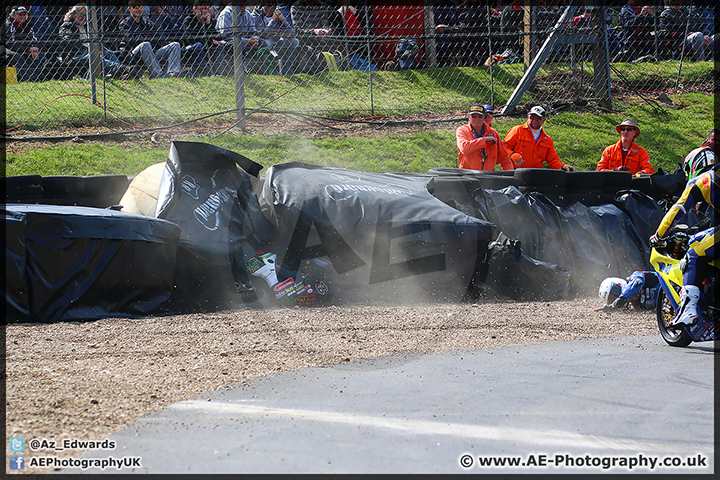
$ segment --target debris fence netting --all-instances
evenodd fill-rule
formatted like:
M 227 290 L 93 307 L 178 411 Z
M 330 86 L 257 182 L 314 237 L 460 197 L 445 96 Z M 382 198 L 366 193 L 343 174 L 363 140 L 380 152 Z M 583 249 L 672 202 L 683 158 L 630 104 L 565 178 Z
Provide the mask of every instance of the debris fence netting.
M 210 117 L 229 123 L 250 112 L 265 111 L 281 116 L 285 112 L 348 118 L 364 116 L 454 115 L 476 101 L 501 107 L 528 103 L 550 105 L 607 99 L 606 85 L 613 100 L 630 96 L 713 91 L 714 18 L 712 4 L 699 1 L 676 10 L 659 6 L 641 13 L 618 7 L 569 7 L 551 2 L 544 6 L 492 8 L 482 2 L 425 2 L 418 0 L 395 4 L 376 1 L 359 2 L 353 7 L 343 7 L 340 2 L 319 2 L 320 13 L 311 17 L 281 2 L 277 5 L 283 20 L 266 27 L 262 6 L 196 8 L 198 20 L 192 6 L 144 7 L 143 13 L 157 28 L 134 36 L 128 35 L 128 7 L 97 3 L 77 13 L 66 7 L 31 5 L 28 13 L 33 32 L 14 26 L 11 10 L 6 23 L 6 124 L 10 133 L 22 126 L 97 124 L 164 126 L 191 119 Z M 449 93 L 436 100 L 431 93 L 440 87 Z M 37 47 L 37 59 L 30 54 L 30 47 Z

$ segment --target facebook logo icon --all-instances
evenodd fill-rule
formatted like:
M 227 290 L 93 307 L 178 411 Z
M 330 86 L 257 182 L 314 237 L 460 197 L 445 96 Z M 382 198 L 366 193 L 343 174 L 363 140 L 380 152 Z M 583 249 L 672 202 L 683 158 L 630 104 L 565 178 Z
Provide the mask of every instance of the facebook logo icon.
M 10 455 L 9 461 L 11 470 L 24 470 L 24 455 Z

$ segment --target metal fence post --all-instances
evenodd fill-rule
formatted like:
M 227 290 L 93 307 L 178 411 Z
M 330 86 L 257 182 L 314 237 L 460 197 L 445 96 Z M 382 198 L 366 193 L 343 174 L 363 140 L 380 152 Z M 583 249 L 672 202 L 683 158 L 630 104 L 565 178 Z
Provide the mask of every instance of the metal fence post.
M 368 31 L 366 33 L 366 41 L 368 65 L 368 70 L 370 90 L 370 105 L 371 115 L 375 115 L 374 107 L 373 88 L 373 71 L 372 67 L 374 59 L 372 53 L 372 47 L 370 39 L 373 35 L 372 22 L 371 17 L 371 13 L 368 8 L 367 1 L 365 1 L 364 10 L 365 8 L 365 17 L 369 24 L 367 27 Z
M 241 40 L 241 32 L 239 32 L 239 7 L 234 4 L 232 8 L 233 16 L 233 30 L 234 74 L 236 114 L 236 120 L 238 120 L 241 130 L 245 131 L 246 127 L 245 114 L 244 70 L 243 48 Z
M 487 30 L 488 34 L 488 55 L 490 79 L 490 104 L 495 106 L 494 93 L 494 71 L 492 57 L 493 53 L 492 42 L 493 37 L 490 22 L 489 20 L 491 15 L 490 5 L 489 2 L 486 5 Z

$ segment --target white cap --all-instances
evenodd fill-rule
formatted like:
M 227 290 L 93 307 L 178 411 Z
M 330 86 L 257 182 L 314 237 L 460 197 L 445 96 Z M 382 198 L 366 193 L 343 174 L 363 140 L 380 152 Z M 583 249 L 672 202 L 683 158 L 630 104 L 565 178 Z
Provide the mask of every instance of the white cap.
M 540 106 L 535 106 L 530 109 L 528 115 L 533 115 L 531 114 L 537 115 L 541 117 L 545 117 L 545 110 Z

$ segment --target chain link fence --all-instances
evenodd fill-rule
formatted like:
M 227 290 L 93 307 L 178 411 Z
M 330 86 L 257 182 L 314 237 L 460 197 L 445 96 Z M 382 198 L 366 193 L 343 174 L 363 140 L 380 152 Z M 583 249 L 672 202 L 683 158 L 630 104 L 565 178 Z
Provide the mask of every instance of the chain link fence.
M 661 93 L 714 92 L 714 21 L 712 4 L 653 3 L 648 7 L 580 7 L 517 1 L 498 9 L 473 0 L 464 2 L 416 0 L 393 4 L 378 1 L 318 3 L 313 10 L 303 10 L 301 4 L 221 5 L 148 6 L 137 8 L 106 6 L 99 2 L 80 8 L 37 6 L 8 10 L 3 35 L 5 40 L 6 134 L 23 136 L 23 132 L 60 126 L 72 129 L 90 125 L 118 128 L 165 128 L 196 121 L 219 128 L 243 125 L 247 118 L 264 116 L 272 123 L 287 122 L 288 115 L 313 121 L 320 117 L 347 120 L 375 117 L 458 116 L 473 102 L 490 103 L 506 115 L 536 103 L 557 109 L 595 102 L 608 109 L 632 96 L 652 101 Z M 151 20 L 156 29 L 145 31 L 136 26 L 131 14 Z

